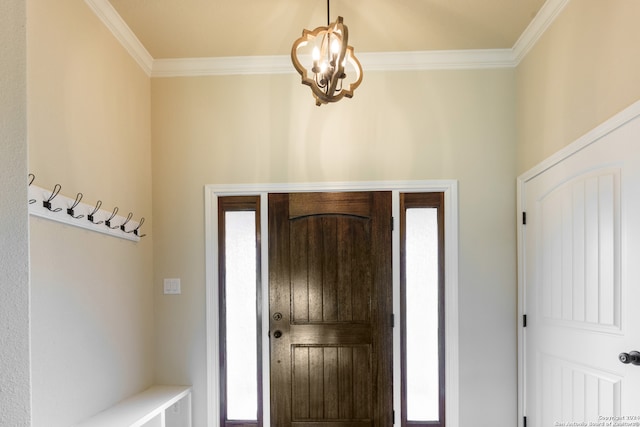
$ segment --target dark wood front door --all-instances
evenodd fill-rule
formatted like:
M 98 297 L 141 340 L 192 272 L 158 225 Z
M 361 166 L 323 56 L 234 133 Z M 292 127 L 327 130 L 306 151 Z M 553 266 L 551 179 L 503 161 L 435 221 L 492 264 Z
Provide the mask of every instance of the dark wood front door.
M 392 308 L 391 241 L 391 192 L 348 192 L 344 193 L 298 193 L 269 195 L 270 333 L 271 381 L 271 427 L 388 427 L 392 424 Z

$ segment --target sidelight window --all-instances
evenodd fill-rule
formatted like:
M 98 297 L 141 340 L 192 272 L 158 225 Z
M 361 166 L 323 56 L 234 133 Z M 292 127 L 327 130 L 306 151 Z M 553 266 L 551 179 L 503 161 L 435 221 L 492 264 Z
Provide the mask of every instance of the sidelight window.
M 443 193 L 406 193 L 401 195 L 401 273 L 401 292 L 402 322 L 401 334 L 402 374 L 402 426 L 444 426 L 444 274 L 443 246 L 444 242 L 443 213 Z
M 259 216 L 259 197 L 224 197 L 219 199 L 219 257 L 220 345 L 220 362 L 221 426 L 227 427 L 232 426 L 262 426 L 261 407 L 261 347 L 260 336 L 261 324 L 259 315 L 261 303 L 259 238 L 260 234 Z

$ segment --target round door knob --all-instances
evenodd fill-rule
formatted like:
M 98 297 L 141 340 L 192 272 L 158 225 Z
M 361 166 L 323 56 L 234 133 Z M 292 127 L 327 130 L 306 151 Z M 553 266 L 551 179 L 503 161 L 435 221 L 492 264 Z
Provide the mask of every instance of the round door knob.
M 624 352 L 618 355 L 620 362 L 624 363 L 625 364 L 632 364 L 638 366 L 640 365 L 640 352 L 636 351 L 632 351 L 628 353 Z
M 280 330 L 276 330 L 273 335 L 276 339 L 280 338 L 282 336 L 282 332 Z

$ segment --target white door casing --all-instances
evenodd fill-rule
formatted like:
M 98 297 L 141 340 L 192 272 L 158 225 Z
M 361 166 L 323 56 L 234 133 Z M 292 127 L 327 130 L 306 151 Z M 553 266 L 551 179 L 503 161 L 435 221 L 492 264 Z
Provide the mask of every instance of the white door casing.
M 218 314 L 217 213 L 218 198 L 223 196 L 260 195 L 262 208 L 262 235 L 268 235 L 267 218 L 267 197 L 269 193 L 287 192 L 376 191 L 391 191 L 393 195 L 392 213 L 395 218 L 400 216 L 399 194 L 415 192 L 443 192 L 445 208 L 445 320 L 446 364 L 445 371 L 446 393 L 446 420 L 448 427 L 459 427 L 458 335 L 458 186 L 455 180 L 431 180 L 427 181 L 398 181 L 376 182 L 333 183 L 206 185 L 204 189 L 205 209 L 205 246 L 207 299 L 206 303 L 207 329 L 207 421 L 210 426 L 219 426 L 219 405 Z M 399 288 L 399 244 L 399 227 L 395 227 L 393 240 L 393 262 L 394 312 L 400 313 Z M 263 295 L 268 295 L 268 239 L 262 238 L 262 273 Z M 400 363 L 395 363 L 394 368 L 394 402 L 396 413 L 400 415 Z M 263 391 L 264 423 L 269 426 L 270 416 L 270 395 L 268 385 Z M 269 346 L 263 346 L 263 384 L 269 384 Z M 267 339 L 269 320 L 268 298 L 263 300 L 263 339 Z M 394 328 L 394 360 L 400 360 L 400 329 Z
M 640 350 L 640 180 L 640 106 L 635 104 L 543 164 L 520 178 L 519 195 L 520 212 L 526 212 L 526 223 L 519 232 L 519 308 L 521 316 L 526 314 L 526 328 L 519 328 L 520 391 L 519 410 L 521 416 L 527 416 L 527 426 L 544 427 L 589 423 L 625 422 L 640 426 L 640 366 L 620 363 L 619 353 Z

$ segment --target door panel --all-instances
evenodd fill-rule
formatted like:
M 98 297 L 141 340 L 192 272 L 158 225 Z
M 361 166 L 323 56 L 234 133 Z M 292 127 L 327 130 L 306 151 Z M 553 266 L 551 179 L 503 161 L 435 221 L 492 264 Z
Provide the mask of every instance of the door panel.
M 293 323 L 304 324 L 343 322 L 368 322 L 370 313 L 369 304 L 370 298 L 371 273 L 367 268 L 371 249 L 367 244 L 370 240 L 367 219 L 353 216 L 339 216 L 333 215 L 312 216 L 294 218 L 290 222 L 292 289 L 292 306 Z M 353 277 L 361 280 L 354 281 Z
M 371 395 L 371 369 L 370 364 L 371 352 L 369 347 L 351 345 L 335 346 L 321 345 L 312 346 L 292 345 L 292 361 L 293 421 L 326 421 L 342 419 L 358 420 L 365 425 L 371 425 L 367 422 L 372 418 L 371 403 L 367 397 Z
M 640 155 L 636 142 L 640 134 L 640 120 L 635 119 L 526 182 L 524 189 L 527 224 L 524 229 L 525 247 L 525 303 L 527 318 L 525 333 L 525 408 L 528 426 L 547 427 L 572 422 L 596 423 L 603 417 L 638 417 L 629 421 L 640 422 L 640 412 L 637 404 L 640 393 L 640 366 L 622 364 L 617 358 L 620 353 L 640 349 L 640 293 L 639 281 L 640 231 L 637 220 L 640 216 Z
M 620 211 L 619 199 L 620 189 L 620 170 L 605 169 L 575 177 L 538 200 L 541 240 L 544 244 L 541 262 L 543 315 L 546 320 L 585 329 L 612 330 L 619 329 L 620 322 L 619 301 L 615 298 L 619 294 L 619 264 L 616 243 L 620 241 L 618 216 Z
M 389 426 L 392 415 L 391 260 L 391 194 L 387 192 L 374 193 L 305 193 L 269 195 L 270 306 L 272 426 L 330 426 L 334 427 Z
M 622 378 L 601 369 L 595 369 L 585 364 L 570 362 L 562 358 L 541 354 L 539 362 L 541 398 L 539 413 L 541 424 L 534 425 L 551 426 L 568 425 L 572 422 L 578 424 L 582 422 L 596 424 L 600 416 L 619 415 L 621 383 Z

